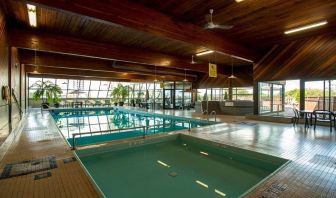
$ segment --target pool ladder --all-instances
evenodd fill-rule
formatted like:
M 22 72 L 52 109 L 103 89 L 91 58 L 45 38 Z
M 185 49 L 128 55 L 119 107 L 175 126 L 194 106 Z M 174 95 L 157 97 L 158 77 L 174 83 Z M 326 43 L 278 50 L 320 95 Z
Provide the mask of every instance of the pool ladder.
M 216 118 L 217 114 L 215 110 L 211 111 L 210 115 L 208 112 L 208 110 L 204 110 L 203 112 L 204 113 L 202 114 L 207 116 L 208 123 L 210 120 L 210 118 L 213 114 L 214 116 L 215 121 L 216 123 Z

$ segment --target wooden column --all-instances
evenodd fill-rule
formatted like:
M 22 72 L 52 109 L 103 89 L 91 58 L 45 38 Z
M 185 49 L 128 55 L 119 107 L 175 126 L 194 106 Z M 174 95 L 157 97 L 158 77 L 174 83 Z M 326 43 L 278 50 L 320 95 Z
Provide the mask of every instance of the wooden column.
M 305 84 L 303 79 L 300 79 L 300 110 L 304 110 L 305 108 Z
M 229 79 L 229 95 L 228 93 L 229 97 L 229 101 L 232 101 L 233 97 L 232 86 L 232 79 Z
M 259 91 L 258 82 L 256 81 L 254 81 L 253 86 L 253 95 L 254 111 L 254 115 L 258 115 L 259 113 Z

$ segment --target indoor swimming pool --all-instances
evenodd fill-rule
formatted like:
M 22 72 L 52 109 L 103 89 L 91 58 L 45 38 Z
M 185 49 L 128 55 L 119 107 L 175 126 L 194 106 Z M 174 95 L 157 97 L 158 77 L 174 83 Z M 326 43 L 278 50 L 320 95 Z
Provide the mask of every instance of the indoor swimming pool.
M 212 197 L 240 197 L 246 193 L 276 171 L 288 161 L 288 160 L 216 143 L 182 134 L 176 134 L 156 138 L 152 138 L 125 143 L 76 151 L 77 158 L 90 176 L 93 183 L 104 197 L 128 197 L 151 198 L 191 197 L 195 198 Z
M 120 108 L 88 108 L 84 109 L 54 109 L 49 111 L 54 119 L 57 126 L 61 133 L 71 146 L 73 145 L 75 140 L 76 146 L 80 146 L 127 138 L 132 138 L 180 130 L 186 130 L 197 127 L 205 126 L 217 123 L 212 121 L 202 120 L 166 115 L 144 112 Z

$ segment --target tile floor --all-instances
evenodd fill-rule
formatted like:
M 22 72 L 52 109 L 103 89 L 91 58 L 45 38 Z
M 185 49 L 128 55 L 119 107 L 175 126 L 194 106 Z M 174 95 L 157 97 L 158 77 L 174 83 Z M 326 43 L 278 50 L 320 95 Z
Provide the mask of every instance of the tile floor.
M 280 124 L 246 120 L 242 117 L 226 116 L 217 116 L 218 120 L 225 122 L 221 124 L 192 130 L 189 134 L 198 137 L 254 151 L 290 159 L 290 163 L 252 191 L 245 197 L 336 197 L 336 132 L 330 133 L 328 127 L 318 127 L 316 131 L 303 129 L 301 125 L 294 127 L 290 124 Z M 62 137 L 58 132 L 48 113 L 42 114 L 38 111 L 31 111 L 25 118 L 27 122 L 21 135 L 11 146 L 8 152 L 0 163 L 0 172 L 5 164 L 25 160 L 29 160 L 51 155 L 56 156 L 58 168 L 50 170 L 52 176 L 39 180 L 34 180 L 35 174 L 31 174 L 0 180 L 0 197 L 98 197 L 97 193 L 77 161 L 64 164 L 63 159 L 74 156 Z M 205 117 L 191 111 L 155 111 L 160 113 L 205 119 Z

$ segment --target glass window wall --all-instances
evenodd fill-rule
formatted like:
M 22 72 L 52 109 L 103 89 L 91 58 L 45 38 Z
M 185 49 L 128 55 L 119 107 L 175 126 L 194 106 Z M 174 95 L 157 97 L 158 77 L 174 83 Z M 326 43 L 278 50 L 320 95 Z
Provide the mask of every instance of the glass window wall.
M 158 81 L 159 82 L 147 83 L 139 83 L 121 82 L 124 86 L 128 86 L 129 91 L 129 95 L 125 102 L 126 104 L 140 106 L 149 108 L 162 109 L 165 100 L 166 104 L 165 108 L 180 108 L 192 103 L 192 90 L 191 83 L 185 82 L 166 81 L 168 82 Z M 85 104 L 89 105 L 98 104 L 104 104 L 105 100 L 110 100 L 112 91 L 120 82 L 109 81 L 87 80 L 65 79 L 39 78 L 29 77 L 29 93 L 30 103 L 34 103 L 32 96 L 36 89 L 33 85 L 39 81 L 44 81 L 42 82 L 50 81 L 60 86 L 62 93 L 60 97 L 62 100 L 61 105 L 66 103 L 69 104 L 74 101 L 81 101 Z M 36 102 L 36 107 L 38 107 L 38 102 Z M 176 89 L 174 88 L 176 83 Z

